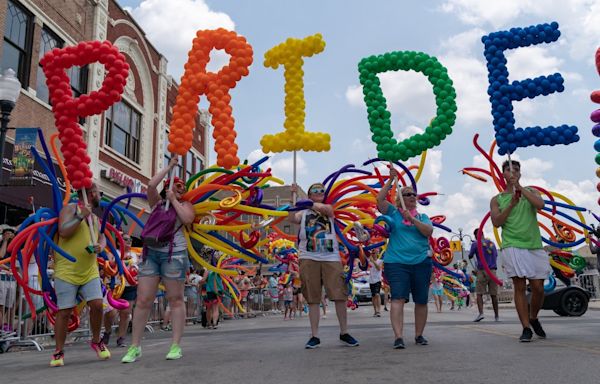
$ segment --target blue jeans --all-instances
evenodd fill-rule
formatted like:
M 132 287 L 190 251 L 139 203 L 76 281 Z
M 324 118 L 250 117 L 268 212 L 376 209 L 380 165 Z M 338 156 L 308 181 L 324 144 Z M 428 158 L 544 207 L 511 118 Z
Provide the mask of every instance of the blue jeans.
M 407 303 L 409 300 L 409 294 L 412 294 L 413 299 L 416 304 L 427 304 L 428 300 L 429 288 L 432 270 L 432 261 L 428 257 L 425 261 L 414 265 L 398 263 L 384 263 L 384 268 L 383 273 L 390 287 L 391 295 L 392 300 L 404 299 Z
M 162 278 L 181 281 L 185 281 L 186 275 L 189 268 L 189 262 L 187 250 L 172 252 L 170 259 L 170 261 L 168 252 L 163 252 L 150 249 L 147 249 L 145 258 L 139 268 L 139 276 L 144 277 L 159 276 Z
M 103 296 L 101 286 L 100 279 L 97 277 L 85 284 L 80 286 L 69 283 L 58 278 L 55 278 L 54 287 L 57 298 L 57 305 L 59 309 L 65 309 L 74 308 L 77 304 L 77 297 L 79 292 L 86 302 L 98 299 L 102 300 Z

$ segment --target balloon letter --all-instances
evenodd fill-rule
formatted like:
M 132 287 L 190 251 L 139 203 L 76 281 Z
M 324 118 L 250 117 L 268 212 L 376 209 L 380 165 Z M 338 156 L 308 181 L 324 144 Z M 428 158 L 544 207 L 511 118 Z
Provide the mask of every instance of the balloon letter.
M 452 82 L 447 73 L 447 69 L 435 58 L 421 52 L 407 51 L 400 51 L 364 58 L 359 63 L 360 81 L 363 87 L 364 100 L 367 106 L 368 118 L 373 140 L 377 146 L 378 156 L 384 160 L 396 161 L 400 160 L 404 161 L 440 144 L 443 139 L 452 132 L 452 128 L 456 119 L 456 93 Z M 417 134 L 398 143 L 391 129 L 391 114 L 387 109 L 386 99 L 383 94 L 377 74 L 388 71 L 397 71 L 399 70 L 413 70 L 425 74 L 433 87 L 437 108 L 437 115 L 430 123 L 423 134 Z
M 193 134 L 200 95 L 205 94 L 210 104 L 209 111 L 212 115 L 213 135 L 217 157 L 217 164 L 228 169 L 239 164 L 237 153 L 238 147 L 235 143 L 236 133 L 234 127 L 234 120 L 230 104 L 231 98 L 229 92 L 243 76 L 247 76 L 249 72 L 248 68 L 253 60 L 253 52 L 252 48 L 245 38 L 231 31 L 220 28 L 215 30 L 204 30 L 198 31 L 194 39 L 192 48 L 189 52 L 184 74 L 182 77 L 170 127 L 168 151 L 184 156 L 189 150 L 192 144 Z M 230 61 L 216 73 L 206 71 L 206 66 L 210 59 L 210 52 L 214 49 L 222 49 L 230 55 Z
M 264 153 L 302 150 L 307 151 L 330 151 L 330 138 L 329 134 L 317 132 L 306 132 L 304 127 L 305 119 L 305 102 L 303 86 L 303 57 L 310 57 L 323 51 L 326 44 L 319 33 L 302 39 L 289 38 L 284 42 L 272 48 L 265 53 L 264 66 L 277 69 L 280 64 L 284 66 L 285 88 L 285 131 L 274 135 L 264 135 L 261 140 L 262 149 Z
M 493 121 L 499 154 L 513 153 L 518 147 L 564 144 L 568 144 L 578 141 L 577 127 L 565 125 L 558 127 L 551 126 L 544 128 L 539 127 L 515 128 L 515 121 L 512 102 L 521 100 L 527 97 L 532 99 L 540 95 L 547 95 L 564 90 L 563 79 L 560 73 L 509 83 L 508 79 L 509 75 L 506 64 L 505 50 L 556 41 L 559 37 L 558 23 L 554 22 L 550 24 L 542 24 L 525 28 L 513 28 L 508 31 L 498 31 L 482 37 L 485 48 L 484 52 L 487 62 L 489 85 L 488 92 L 492 106 Z
M 45 75 L 56 126 L 59 132 L 59 138 L 61 142 L 61 151 L 64 158 L 68 176 L 75 189 L 91 188 L 93 174 L 89 167 L 91 160 L 87 152 L 87 146 L 83 138 L 83 134 L 77 118 L 100 114 L 112 105 L 120 100 L 126 83 L 129 67 L 124 56 L 109 41 L 88 41 L 60 49 L 56 48 L 46 53 L 40 61 Z M 83 66 L 97 61 L 104 65 L 107 74 L 99 90 L 73 98 L 69 75 L 65 71 L 74 66 Z

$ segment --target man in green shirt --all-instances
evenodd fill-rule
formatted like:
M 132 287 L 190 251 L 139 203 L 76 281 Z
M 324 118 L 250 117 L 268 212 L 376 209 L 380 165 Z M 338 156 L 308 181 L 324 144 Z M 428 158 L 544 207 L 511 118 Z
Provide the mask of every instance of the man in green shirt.
M 491 215 L 491 220 L 494 226 L 502 228 L 502 238 L 501 253 L 507 275 L 513 280 L 515 305 L 523 330 L 519 340 L 524 343 L 532 340 L 532 333 L 531 326 L 538 337 L 545 339 L 546 335 L 537 317 L 543 303 L 544 297 L 543 283 L 551 272 L 548 257 L 542 246 L 541 236 L 537 220 L 537 210 L 544 208 L 544 202 L 539 192 L 531 188 L 521 187 L 520 182 L 520 163 L 516 161 L 505 161 L 502 166 L 502 172 L 507 184 L 505 190 L 491 199 L 490 205 Z M 529 309 L 526 294 L 526 287 L 528 279 L 531 290 L 531 301 Z

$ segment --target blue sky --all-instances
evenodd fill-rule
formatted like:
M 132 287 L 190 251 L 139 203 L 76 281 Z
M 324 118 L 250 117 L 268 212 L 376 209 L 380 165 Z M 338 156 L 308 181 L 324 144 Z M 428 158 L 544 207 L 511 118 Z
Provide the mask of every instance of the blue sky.
M 263 54 L 289 37 L 301 38 L 320 32 L 327 45 L 323 53 L 305 59 L 306 130 L 330 133 L 333 140 L 329 153 L 299 152 L 298 183 L 305 187 L 349 163 L 358 164 L 377 155 L 370 133 L 356 66 L 363 57 L 392 51 L 415 50 L 435 56 L 447 67 L 457 92 L 457 122 L 451 135 L 429 153 L 420 191 L 437 191 L 444 195 L 433 198 L 431 206 L 422 209 L 429 214 L 445 214 L 452 229 L 461 227 L 471 232 L 489 208 L 489 199 L 496 193 L 491 183 L 481 183 L 458 173 L 464 167 L 485 165 L 471 143 L 474 133 L 480 133 L 480 143 L 487 149 L 493 138 L 491 108 L 486 91 L 488 84 L 481 37 L 495 31 L 557 21 L 562 34 L 557 42 L 518 49 L 507 53 L 511 81 L 560 72 L 565 80 L 565 92 L 515 103 L 515 114 L 518 126 L 577 125 L 581 141 L 567 146 L 519 148 L 514 158 L 522 160 L 523 184 L 534 184 L 568 195 L 578 204 L 597 211 L 596 168 L 589 114 L 596 108 L 589 98 L 591 91 L 600 88 L 600 79 L 594 67 L 594 53 L 600 42 L 600 3 L 596 1 L 568 0 L 558 1 L 509 0 L 492 2 L 472 0 L 408 1 L 287 1 L 117 0 L 129 10 L 155 46 L 169 61 L 169 73 L 179 80 L 196 30 L 224 27 L 245 36 L 253 47 L 255 59 L 248 76 L 242 79 L 231 93 L 240 157 L 255 160 L 261 155 L 259 141 L 263 134 L 283 131 L 284 71 L 263 67 Z M 435 107 L 431 86 L 423 76 L 410 71 L 380 75 L 396 135 L 402 139 L 422 131 L 434 115 Z M 290 183 L 292 176 L 292 153 L 274 154 L 270 162 L 275 174 Z M 222 63 L 225 58 L 215 54 L 215 63 Z

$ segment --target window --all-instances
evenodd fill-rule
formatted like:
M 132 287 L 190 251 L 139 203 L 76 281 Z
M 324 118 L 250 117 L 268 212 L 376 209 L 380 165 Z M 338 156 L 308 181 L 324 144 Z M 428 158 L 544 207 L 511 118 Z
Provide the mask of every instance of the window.
M 1 63 L 2 70 L 12 68 L 16 73 L 19 80 L 23 88 L 28 88 L 29 72 L 31 57 L 31 47 L 33 26 L 32 22 L 33 18 L 29 12 L 19 4 L 13 1 L 9 0 L 7 5 L 7 9 L 5 23 L 4 39 Z
M 194 173 L 194 156 L 191 151 L 188 151 L 186 155 L 185 172 L 186 170 L 186 180 L 189 180 Z
M 202 159 L 201 159 L 198 157 L 196 157 L 195 162 L 196 160 L 195 169 L 195 173 L 197 173 L 203 170 L 204 170 L 204 165 Z
M 112 106 L 105 114 L 106 119 L 105 144 L 124 156 L 137 163 L 139 162 L 139 145 L 140 135 L 141 115 L 131 107 L 123 101 Z
M 40 46 L 40 60 L 48 52 L 55 48 L 63 48 L 64 43 L 61 39 L 52 32 L 46 28 L 43 28 L 41 33 Z M 36 84 L 36 93 L 38 98 L 50 105 L 49 91 L 46 85 L 46 78 L 45 74 L 41 65 L 38 65 Z
M 75 66 L 69 68 L 68 73 L 70 80 L 71 89 L 75 98 L 87 92 L 88 65 L 83 67 Z M 48 52 L 55 48 L 62 48 L 65 42 L 45 26 L 41 31 L 40 48 L 40 60 Z M 46 85 L 46 77 L 41 65 L 38 66 L 36 85 L 36 94 L 38 98 L 48 104 L 51 104 L 50 101 L 49 91 Z M 85 118 L 80 118 L 79 124 L 85 124 Z

